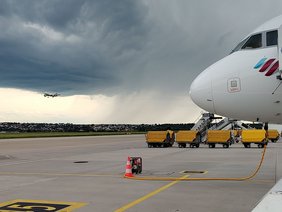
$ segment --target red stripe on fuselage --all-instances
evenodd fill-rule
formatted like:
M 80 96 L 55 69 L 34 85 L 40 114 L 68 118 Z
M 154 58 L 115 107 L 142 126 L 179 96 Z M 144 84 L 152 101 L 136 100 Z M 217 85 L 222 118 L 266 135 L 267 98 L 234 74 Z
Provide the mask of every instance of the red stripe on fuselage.
M 274 59 L 269 59 L 263 66 L 259 71 L 259 72 L 263 72 L 267 70 L 271 64 L 276 60 Z
M 271 76 L 279 67 L 279 63 L 277 60 L 275 63 L 269 70 L 265 75 L 266 76 Z

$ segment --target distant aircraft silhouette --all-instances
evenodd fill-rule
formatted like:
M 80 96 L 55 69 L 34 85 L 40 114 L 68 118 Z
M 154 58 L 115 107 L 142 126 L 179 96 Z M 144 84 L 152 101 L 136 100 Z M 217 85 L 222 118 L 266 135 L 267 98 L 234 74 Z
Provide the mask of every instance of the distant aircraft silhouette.
M 60 94 L 58 93 L 51 94 L 49 93 L 44 93 L 44 97 L 48 97 L 46 98 L 52 97 L 52 98 L 60 96 Z

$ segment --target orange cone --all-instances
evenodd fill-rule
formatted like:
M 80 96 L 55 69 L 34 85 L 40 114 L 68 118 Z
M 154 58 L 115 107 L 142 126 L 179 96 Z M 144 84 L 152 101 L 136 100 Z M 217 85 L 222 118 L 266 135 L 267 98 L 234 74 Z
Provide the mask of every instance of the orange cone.
M 124 176 L 125 177 L 134 177 L 134 175 L 132 173 L 132 167 L 130 161 L 130 157 L 128 157 L 126 165 L 126 170 Z

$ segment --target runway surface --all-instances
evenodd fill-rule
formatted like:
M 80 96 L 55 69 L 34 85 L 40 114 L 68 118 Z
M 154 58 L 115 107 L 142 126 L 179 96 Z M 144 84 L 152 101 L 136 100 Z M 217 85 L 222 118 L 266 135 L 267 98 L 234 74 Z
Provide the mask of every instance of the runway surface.
M 147 211 L 172 212 L 195 211 L 199 212 L 242 211 L 250 211 L 267 192 L 282 176 L 282 166 L 279 161 L 282 156 L 282 143 L 269 143 L 263 165 L 257 176 L 252 180 L 240 182 L 216 181 L 176 182 L 152 181 L 136 181 L 123 178 L 126 162 L 128 156 L 139 156 L 143 158 L 143 172 L 140 176 L 173 177 L 240 177 L 249 175 L 256 167 L 259 162 L 262 150 L 254 146 L 250 149 L 245 149 L 242 144 L 236 144 L 225 150 L 220 146 L 214 149 L 210 149 L 204 145 L 197 149 L 171 147 L 173 148 L 147 148 L 144 135 L 129 135 L 121 136 L 83 137 L 23 139 L 0 140 L 0 211 L 42 211 L 102 211 Z M 192 171 L 206 171 L 206 174 L 183 174 L 182 171 Z

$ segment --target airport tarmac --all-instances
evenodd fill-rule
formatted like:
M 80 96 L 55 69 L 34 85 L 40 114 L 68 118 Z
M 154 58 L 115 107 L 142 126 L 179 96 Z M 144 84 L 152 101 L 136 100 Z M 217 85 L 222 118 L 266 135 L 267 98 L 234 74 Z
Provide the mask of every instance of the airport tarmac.
M 0 211 L 33 211 L 36 207 L 38 211 L 81 211 L 85 212 L 127 211 L 192 212 L 251 211 L 260 200 L 282 176 L 282 165 L 278 162 L 282 156 L 282 143 L 269 143 L 263 165 L 257 176 L 253 180 L 235 182 L 229 181 L 174 181 L 170 182 L 164 181 L 137 181 L 123 178 L 126 162 L 128 156 L 139 156 L 143 158 L 143 173 L 139 176 L 174 177 L 241 177 L 249 175 L 256 167 L 260 160 L 262 151 L 255 146 L 250 149 L 245 149 L 242 144 L 236 144 L 225 150 L 220 146 L 214 149 L 210 149 L 204 145 L 199 148 L 179 148 L 175 145 L 171 148 L 147 148 L 144 135 L 127 135 L 125 136 L 79 137 L 55 138 L 19 139 L 0 140 Z M 196 171 L 205 171 L 205 174 L 183 174 L 182 171 Z

